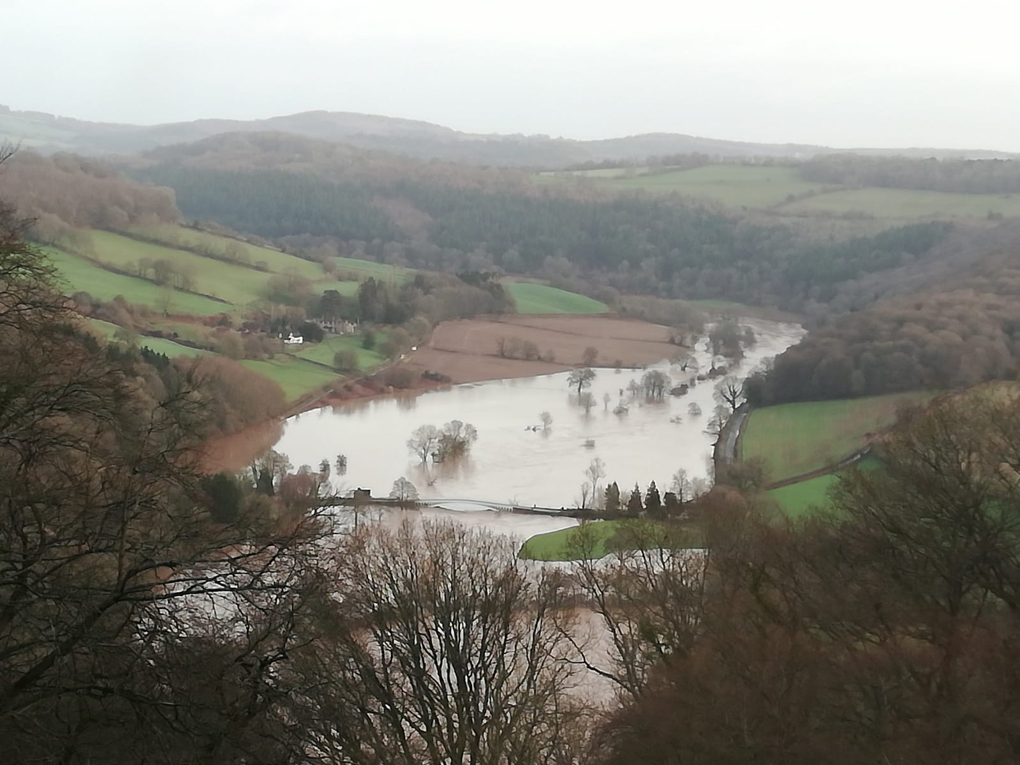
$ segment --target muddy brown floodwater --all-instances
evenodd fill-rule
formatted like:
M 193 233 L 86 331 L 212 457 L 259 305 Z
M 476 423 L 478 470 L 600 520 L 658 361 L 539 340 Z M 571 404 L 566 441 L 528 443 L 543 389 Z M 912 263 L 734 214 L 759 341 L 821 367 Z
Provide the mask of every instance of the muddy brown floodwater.
M 323 458 L 333 463 L 338 452 L 348 456 L 348 474 L 340 480 L 345 488 L 369 488 L 375 496 L 387 496 L 396 478 L 407 477 L 424 497 L 448 499 L 453 510 L 460 499 L 556 507 L 575 505 L 587 466 L 597 457 L 605 462 L 606 481 L 616 481 L 625 494 L 637 483 L 643 491 L 653 479 L 664 492 L 677 468 L 684 468 L 690 477 L 708 477 L 713 438 L 704 432 L 714 406 L 712 381 L 700 382 L 689 394 L 654 403 L 628 397 L 629 382 L 640 379 L 645 370 L 598 369 L 591 391 L 597 404 L 587 415 L 567 384 L 567 373 L 457 385 L 446 389 L 358 401 L 302 413 L 287 420 L 275 449 L 287 454 L 294 465 L 318 465 Z M 441 425 L 455 418 L 475 425 L 479 436 L 466 457 L 424 469 L 405 445 L 414 429 L 423 424 Z M 745 319 L 740 323 L 752 326 L 758 339 L 741 364 L 730 371 L 742 376 L 799 340 L 804 330 L 797 324 Z M 690 381 L 691 375 L 664 361 L 647 367 L 665 370 L 677 384 Z M 710 359 L 703 340 L 694 352 L 703 369 L 708 369 Z M 546 410 L 553 416 L 552 426 L 541 430 L 539 415 Z M 699 417 L 687 413 L 691 403 L 697 403 L 704 413 Z M 626 415 L 612 412 L 621 400 L 630 407 Z M 519 530 L 530 536 L 536 529 L 523 527 Z

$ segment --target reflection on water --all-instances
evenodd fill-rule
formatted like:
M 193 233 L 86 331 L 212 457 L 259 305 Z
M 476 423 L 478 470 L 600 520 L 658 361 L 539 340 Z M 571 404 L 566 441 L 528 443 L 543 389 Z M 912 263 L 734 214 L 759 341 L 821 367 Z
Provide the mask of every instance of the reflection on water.
M 644 370 L 599 370 L 591 390 L 596 403 L 587 415 L 566 383 L 567 373 L 462 385 L 443 390 L 351 402 L 298 415 L 288 420 L 276 448 L 288 455 L 294 465 L 317 465 L 324 457 L 332 461 L 339 452 L 348 456 L 347 487 L 368 487 L 376 496 L 388 494 L 395 480 L 404 475 L 416 485 L 423 497 L 476 499 L 555 507 L 573 505 L 579 496 L 585 470 L 595 456 L 605 461 L 607 481 L 617 481 L 624 495 L 636 483 L 643 489 L 654 479 L 663 491 L 678 468 L 684 468 L 690 477 L 706 476 L 709 472 L 712 438 L 703 432 L 714 406 L 712 381 L 700 382 L 689 394 L 656 403 L 628 399 L 627 384 L 640 378 Z M 464 459 L 429 467 L 427 474 L 405 445 L 413 430 L 424 423 L 439 426 L 455 418 L 475 425 L 480 436 Z M 745 319 L 755 330 L 758 340 L 736 372 L 741 376 L 798 340 L 803 330 L 797 325 Z M 669 373 L 676 386 L 692 377 L 665 362 L 656 367 Z M 548 431 L 541 430 L 539 415 L 547 410 L 554 419 Z M 703 369 L 708 369 L 709 359 L 702 342 L 696 354 Z M 612 412 L 621 399 L 629 404 L 629 413 L 618 415 Z M 688 405 L 698 403 L 704 412 L 699 418 L 688 415 Z

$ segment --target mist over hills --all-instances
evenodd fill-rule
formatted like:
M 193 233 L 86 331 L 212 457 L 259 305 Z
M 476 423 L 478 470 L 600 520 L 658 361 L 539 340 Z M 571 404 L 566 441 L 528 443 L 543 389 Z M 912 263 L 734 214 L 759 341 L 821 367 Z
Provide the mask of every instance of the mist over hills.
M 804 144 L 774 144 L 733 141 L 671 133 L 655 133 L 588 141 L 537 135 L 473 134 L 418 120 L 344 112 L 314 111 L 255 120 L 206 119 L 148 126 L 86 121 L 34 111 L 16 111 L 0 104 L 0 139 L 44 152 L 70 151 L 88 155 L 137 153 L 172 144 L 188 143 L 228 132 L 282 132 L 370 149 L 387 151 L 420 158 L 488 165 L 557 168 L 602 161 L 640 161 L 650 156 L 695 153 L 727 158 L 754 157 L 808 157 L 847 151 L 863 154 L 923 157 L 1009 158 L 1017 155 L 985 149 L 889 148 L 844 149 Z

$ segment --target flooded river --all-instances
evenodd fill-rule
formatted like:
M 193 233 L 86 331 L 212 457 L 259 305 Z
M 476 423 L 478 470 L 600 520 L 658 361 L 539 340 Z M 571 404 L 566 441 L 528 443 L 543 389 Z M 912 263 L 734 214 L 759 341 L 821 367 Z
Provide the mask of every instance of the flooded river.
M 342 486 L 369 488 L 375 496 L 387 496 L 396 478 L 407 477 L 418 489 L 421 497 L 478 500 L 555 507 L 576 505 L 585 470 L 596 456 L 605 462 L 607 482 L 616 481 L 625 497 L 636 482 L 644 490 L 653 479 L 664 492 L 677 468 L 684 468 L 690 478 L 709 476 L 713 437 L 704 432 L 714 406 L 712 381 L 701 382 L 686 395 L 653 403 L 630 397 L 626 389 L 632 380 L 639 381 L 645 370 L 598 369 L 591 391 L 596 403 L 587 415 L 567 383 L 567 373 L 528 378 L 459 385 L 448 389 L 358 401 L 304 413 L 288 419 L 275 449 L 288 455 L 293 465 L 318 465 L 323 458 L 333 463 L 338 452 L 347 455 L 348 469 Z M 467 457 L 424 470 L 405 445 L 413 430 L 424 423 L 440 426 L 454 418 L 473 424 L 479 434 Z M 730 370 L 741 377 L 797 341 L 803 333 L 799 325 L 756 320 L 741 320 L 754 328 L 757 339 L 740 365 Z M 690 380 L 691 374 L 665 362 L 654 366 L 667 372 L 677 385 Z M 702 340 L 695 353 L 703 371 L 709 368 L 711 360 Z M 546 410 L 554 418 L 550 427 L 542 430 L 539 415 Z M 687 408 L 694 402 L 704 411 L 700 417 L 690 415 Z M 621 400 L 630 408 L 626 415 L 612 412 Z M 565 519 L 548 519 L 561 528 Z M 518 530 L 527 537 L 538 529 Z

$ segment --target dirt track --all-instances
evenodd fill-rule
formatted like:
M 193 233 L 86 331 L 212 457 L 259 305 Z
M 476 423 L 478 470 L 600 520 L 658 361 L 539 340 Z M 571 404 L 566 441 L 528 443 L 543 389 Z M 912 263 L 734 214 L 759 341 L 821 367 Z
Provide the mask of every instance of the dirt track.
M 675 356 L 681 350 L 668 342 L 669 330 L 665 327 L 638 321 L 608 317 L 584 316 L 509 316 L 496 319 L 475 319 L 444 322 L 436 328 L 428 344 L 410 355 L 404 366 L 417 372 L 432 371 L 446 375 L 455 383 L 538 375 L 562 371 L 581 363 L 584 350 L 590 346 L 598 350 L 597 366 L 637 367 Z M 497 340 L 501 337 L 533 342 L 544 357 L 551 352 L 554 361 L 530 361 L 502 358 L 497 355 Z

